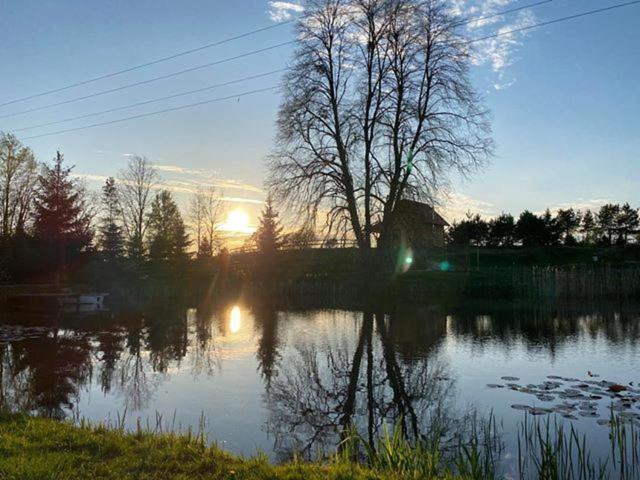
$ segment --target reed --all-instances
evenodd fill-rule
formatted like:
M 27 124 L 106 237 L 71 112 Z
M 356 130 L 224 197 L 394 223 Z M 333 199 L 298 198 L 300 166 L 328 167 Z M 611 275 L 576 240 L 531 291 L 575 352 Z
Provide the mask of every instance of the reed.
M 631 480 L 640 478 L 640 432 L 633 422 L 617 417 L 611 414 L 609 431 L 610 451 L 597 453 L 591 450 L 587 437 L 579 434 L 572 424 L 567 428 L 566 424 L 554 417 L 553 421 L 549 418 L 539 421 L 527 416 L 519 428 L 518 437 L 518 471 L 520 479 L 561 480 L 599 480 L 608 479 Z

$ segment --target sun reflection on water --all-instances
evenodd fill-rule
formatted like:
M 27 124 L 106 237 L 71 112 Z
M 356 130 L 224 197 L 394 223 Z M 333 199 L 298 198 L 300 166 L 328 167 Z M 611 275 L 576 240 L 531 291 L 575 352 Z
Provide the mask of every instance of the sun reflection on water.
M 232 333 L 236 333 L 240 330 L 241 326 L 241 311 L 239 306 L 235 305 L 231 309 L 229 317 L 229 331 Z

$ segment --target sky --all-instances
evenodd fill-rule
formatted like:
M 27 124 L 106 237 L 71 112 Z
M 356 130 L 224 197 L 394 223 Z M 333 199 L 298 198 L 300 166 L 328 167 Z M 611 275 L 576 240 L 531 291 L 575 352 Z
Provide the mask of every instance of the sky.
M 158 81 L 52 107 L 46 106 L 211 63 L 293 40 L 293 25 L 280 23 L 295 18 L 303 8 L 298 2 L 251 0 L 0 0 L 0 104 L 107 74 L 264 27 L 275 27 L 247 37 L 123 74 L 51 94 L 0 106 L 0 131 L 15 133 L 43 162 L 52 159 L 58 148 L 93 189 L 107 176 L 116 174 L 132 155 L 146 156 L 159 167 L 166 187 L 174 191 L 183 203 L 197 184 L 213 184 L 221 190 L 229 207 L 245 209 L 254 223 L 264 197 L 265 160 L 272 148 L 279 100 L 277 89 L 238 97 L 241 93 L 277 86 L 281 73 L 131 108 L 48 126 L 27 128 L 284 69 L 292 52 L 291 44 Z M 494 158 L 484 169 L 467 179 L 454 177 L 450 193 L 441 199 L 441 208 L 450 219 L 460 218 L 467 210 L 485 215 L 571 206 L 586 208 L 609 202 L 627 202 L 640 207 L 640 3 L 623 8 L 477 43 L 471 71 L 472 80 L 491 112 L 496 149 Z M 551 0 L 536 7 L 464 26 L 471 39 L 615 4 L 626 0 Z M 532 3 L 536 0 L 450 0 L 452 10 L 464 18 L 475 18 Z M 46 136 L 30 137 L 219 98 L 231 98 L 189 108 L 102 126 Z

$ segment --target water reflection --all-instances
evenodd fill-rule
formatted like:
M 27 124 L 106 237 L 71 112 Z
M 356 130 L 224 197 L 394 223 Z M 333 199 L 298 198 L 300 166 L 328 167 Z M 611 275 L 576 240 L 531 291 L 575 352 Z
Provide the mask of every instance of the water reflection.
M 325 331 L 321 339 L 306 338 L 296 342 L 283 361 L 277 377 L 269 386 L 266 395 L 270 413 L 267 427 L 274 436 L 277 452 L 286 456 L 294 452 L 310 455 L 319 447 L 327 448 L 337 445 L 353 425 L 373 447 L 374 439 L 385 421 L 393 423 L 400 422 L 405 435 L 416 438 L 433 419 L 434 415 L 441 415 L 453 384 L 443 363 L 426 355 L 415 356 L 403 362 L 395 352 L 406 340 L 394 334 L 402 328 L 403 318 L 380 314 L 364 313 L 352 315 L 353 331 L 346 325 L 346 331 Z M 419 350 L 428 349 L 439 340 L 430 338 L 422 345 L 421 330 L 413 338 Z M 442 326 L 445 318 L 433 319 Z M 438 329 L 444 333 L 444 326 Z
M 236 333 L 240 330 L 241 326 L 241 311 L 239 306 L 235 305 L 230 309 L 229 320 L 229 330 L 232 334 Z
M 429 307 L 400 309 L 392 312 L 329 310 L 287 310 L 263 298 L 258 301 L 190 307 L 157 304 L 144 311 L 88 317 L 6 315 L 0 319 L 0 408 L 62 418 L 74 415 L 100 420 L 126 409 L 130 416 L 152 416 L 157 411 L 170 418 L 175 411 L 185 426 L 196 426 L 201 413 L 213 420 L 213 437 L 227 441 L 227 447 L 240 453 L 254 453 L 257 446 L 282 459 L 294 452 L 313 454 L 319 446 L 330 449 L 336 446 L 351 425 L 371 444 L 384 423 L 403 422 L 404 433 L 411 438 L 425 433 L 434 420 L 454 422 L 466 400 L 476 401 L 505 415 L 511 415 L 507 391 L 499 397 L 485 388 L 503 375 L 528 373 L 536 383 L 550 372 L 579 377 L 588 368 L 618 381 L 640 380 L 626 377 L 640 368 L 640 309 L 636 306 L 571 306 L 536 307 L 511 305 L 456 308 Z

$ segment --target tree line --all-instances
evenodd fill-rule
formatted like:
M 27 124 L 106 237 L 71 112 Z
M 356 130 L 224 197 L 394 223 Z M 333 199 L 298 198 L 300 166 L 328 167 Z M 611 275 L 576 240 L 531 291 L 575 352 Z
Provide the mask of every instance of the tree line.
M 450 244 L 473 246 L 507 247 L 517 245 L 530 246 L 579 245 L 626 245 L 640 234 L 640 211 L 627 203 L 621 205 L 609 203 L 601 206 L 597 211 L 570 208 L 557 210 L 554 215 L 548 208 L 541 216 L 527 210 L 521 213 L 517 220 L 510 214 L 504 213 L 488 221 L 477 214 L 468 213 L 465 219 L 454 223 L 448 230 L 448 240 Z
M 157 169 L 145 157 L 130 157 L 127 166 L 115 176 L 106 179 L 99 196 L 88 191 L 82 181 L 73 175 L 73 167 L 66 164 L 62 153 L 57 152 L 52 162 L 43 164 L 37 161 L 31 149 L 25 146 L 13 135 L 0 132 L 0 274 L 4 283 L 35 279 L 42 280 L 64 280 L 70 270 L 89 254 L 99 257 L 104 263 L 124 260 L 139 264 L 150 261 L 182 261 L 188 259 L 190 246 L 199 257 L 212 257 L 221 247 L 221 240 L 216 230 L 222 212 L 220 196 L 213 187 L 197 189 L 189 206 L 187 225 L 171 192 L 162 187 Z

